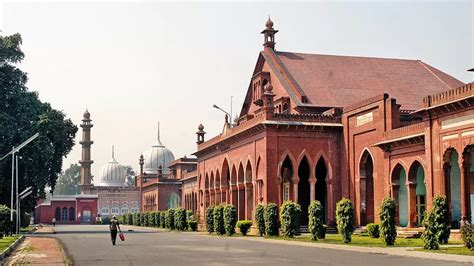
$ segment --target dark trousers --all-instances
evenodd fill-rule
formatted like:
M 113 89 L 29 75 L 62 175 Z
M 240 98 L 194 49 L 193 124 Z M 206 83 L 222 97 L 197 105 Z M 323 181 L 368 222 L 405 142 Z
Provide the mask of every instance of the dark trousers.
M 109 231 L 111 232 L 111 237 L 112 243 L 115 243 L 116 242 L 117 234 L 117 230 L 113 230 Z

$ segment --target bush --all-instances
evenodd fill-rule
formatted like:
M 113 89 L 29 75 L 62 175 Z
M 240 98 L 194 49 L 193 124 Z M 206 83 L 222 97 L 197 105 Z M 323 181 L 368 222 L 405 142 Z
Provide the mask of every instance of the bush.
M 117 218 L 117 222 L 118 220 L 119 224 L 123 224 L 124 223 L 123 220 L 124 220 L 122 215 L 118 215 Z
M 132 213 L 128 213 L 127 216 L 127 224 L 129 225 L 133 225 L 133 215 Z
M 242 220 L 238 221 L 236 226 L 239 228 L 242 235 L 246 236 L 253 223 L 251 220 Z
M 133 216 L 133 225 L 135 226 L 139 226 L 140 224 L 140 213 L 134 213 Z
M 211 204 L 206 210 L 206 228 L 207 230 L 210 234 L 214 232 L 214 208 Z
M 219 205 L 214 207 L 213 216 L 214 230 L 218 235 L 222 235 L 225 234 L 224 219 L 224 215 L 223 211 L 224 209 L 223 205 Z
M 29 226 L 30 224 L 31 219 L 31 215 L 28 213 L 24 213 L 22 214 L 21 223 L 21 227 L 24 228 Z
M 336 210 L 336 220 L 338 232 L 342 235 L 343 243 L 347 243 L 351 242 L 351 238 L 354 228 L 354 218 L 353 214 L 354 210 L 351 202 L 349 199 L 343 198 L 337 203 Z
M 396 223 L 395 219 L 396 215 L 396 204 L 394 199 L 390 198 L 385 198 L 382 203 L 379 213 L 380 223 L 379 227 L 380 229 L 380 235 L 384 241 L 387 246 L 394 246 L 397 234 L 396 229 Z
M 462 239 L 466 247 L 474 251 L 474 225 L 472 224 L 465 224 L 463 225 L 462 225 L 460 230 L 461 236 Z
M 102 225 L 106 225 L 110 224 L 110 220 L 111 220 L 109 217 L 105 216 L 106 217 L 102 217 L 101 221 Z
M 323 225 L 318 232 L 318 239 L 325 239 L 326 234 L 327 230 L 327 225 Z
M 188 226 L 187 221 L 187 214 L 185 209 L 183 208 L 177 208 L 174 213 L 175 223 L 175 225 L 176 229 L 182 231 L 187 230 Z
M 161 211 L 160 214 L 160 224 L 162 228 L 166 228 L 166 211 Z
M 433 205 L 432 212 L 434 216 L 434 226 L 437 233 L 437 238 L 440 244 L 447 244 L 450 234 L 450 229 L 448 215 L 448 206 L 446 196 L 436 196 L 433 200 Z
M 155 212 L 148 212 L 148 226 L 150 227 L 154 227 L 155 225 Z
M 426 227 L 422 234 L 422 238 L 424 242 L 424 249 L 435 250 L 439 249 L 439 245 L 438 234 L 436 230 L 435 221 L 435 217 L 434 212 L 430 211 L 426 213 L 422 224 Z
M 367 224 L 367 229 L 368 235 L 372 238 L 379 238 L 380 234 L 379 229 L 379 224 L 372 223 L 368 223 L 370 224 Z
M 234 234 L 235 232 L 235 228 L 237 220 L 236 209 L 233 205 L 225 205 L 223 210 L 224 214 L 224 225 L 226 234 L 230 236 Z
M 189 220 L 188 222 L 189 226 L 192 231 L 197 231 L 198 223 L 197 221 L 193 220 Z
M 270 203 L 265 206 L 264 216 L 265 224 L 265 229 L 266 235 L 271 236 L 278 236 L 279 233 L 278 228 L 278 208 L 276 204 L 274 203 Z
M 13 227 L 12 228 L 13 225 L 10 220 L 10 208 L 5 205 L 0 205 L 0 233 L 2 233 L 5 235 L 11 235 Z
M 300 223 L 301 208 L 300 205 L 291 201 L 285 201 L 281 207 L 280 214 L 282 229 L 284 236 L 290 237 L 294 237 L 299 231 Z
M 262 236 L 265 234 L 265 222 L 264 218 L 265 206 L 266 205 L 260 204 L 256 206 L 255 217 L 257 228 L 261 237 Z
M 142 212 L 140 216 L 140 226 L 147 226 L 147 223 L 148 217 L 146 212 Z
M 160 211 L 156 211 L 155 213 L 154 211 L 155 221 L 155 227 L 160 227 L 161 224 L 160 217 L 161 212 Z
M 311 235 L 311 240 L 316 240 L 321 237 L 319 237 L 320 233 L 320 231 L 325 230 L 323 228 L 323 207 L 321 203 L 319 201 L 315 200 L 316 201 L 312 201 L 308 209 L 308 228 Z M 327 232 L 324 231 L 324 236 L 322 239 L 326 238 L 325 237 L 325 233 Z
M 175 228 L 174 219 L 174 209 L 169 209 L 167 210 L 166 223 L 166 227 L 172 230 L 176 229 Z

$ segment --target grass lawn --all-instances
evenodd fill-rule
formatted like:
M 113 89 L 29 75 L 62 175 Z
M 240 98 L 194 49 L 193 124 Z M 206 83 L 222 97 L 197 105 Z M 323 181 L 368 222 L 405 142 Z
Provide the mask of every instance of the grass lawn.
M 372 238 L 365 234 L 359 235 L 352 235 L 352 239 L 351 243 L 346 244 L 342 242 L 342 238 L 340 234 L 327 234 L 325 239 L 321 239 L 316 241 L 311 240 L 309 235 L 305 235 L 299 236 L 293 238 L 283 237 L 267 237 L 270 239 L 280 239 L 294 241 L 312 242 L 319 243 L 337 244 L 348 245 L 362 246 L 369 247 L 386 247 L 382 239 L 383 238 Z M 423 247 L 423 240 L 420 238 L 417 239 L 397 238 L 394 247 Z M 459 242 L 451 242 L 448 244 L 459 244 Z
M 33 229 L 34 228 L 29 226 L 27 227 L 21 228 L 21 232 L 20 230 L 21 233 L 26 233 Z
M 449 254 L 466 255 L 470 256 L 474 256 L 474 251 L 469 250 L 468 248 L 464 246 L 460 247 L 443 247 L 441 245 L 439 250 L 432 250 L 416 249 L 416 251 L 429 252 L 438 253 Z
M 2 252 L 10 246 L 13 242 L 19 238 L 19 236 L 14 236 L 10 237 L 4 237 L 1 239 L 0 240 L 0 252 Z

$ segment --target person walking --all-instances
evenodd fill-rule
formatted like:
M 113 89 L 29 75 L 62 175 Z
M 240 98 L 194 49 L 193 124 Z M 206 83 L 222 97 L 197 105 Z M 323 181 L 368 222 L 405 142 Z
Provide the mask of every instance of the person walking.
M 115 215 L 114 215 L 112 219 L 110 221 L 109 230 L 110 228 L 111 238 L 112 244 L 115 245 L 116 243 L 117 233 L 121 231 L 118 220 L 117 219 Z
M 53 216 L 52 223 L 53 227 L 55 227 L 56 222 L 56 218 L 54 217 Z

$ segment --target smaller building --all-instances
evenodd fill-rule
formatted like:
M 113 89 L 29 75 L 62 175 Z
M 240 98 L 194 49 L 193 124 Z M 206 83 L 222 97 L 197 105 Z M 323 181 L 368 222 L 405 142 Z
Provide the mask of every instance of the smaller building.
M 186 156 L 173 161 L 170 165 L 170 170 L 173 177 L 181 181 L 181 207 L 196 213 L 198 209 L 197 200 L 198 195 L 197 176 L 197 158 L 187 158 Z
M 94 222 L 97 215 L 97 205 L 98 195 L 63 195 L 61 196 L 55 196 L 48 201 L 42 202 L 35 207 L 35 213 L 34 215 L 36 223 L 45 223 L 43 224 L 51 223 L 53 218 L 55 218 L 57 224 L 78 224 L 82 223 L 89 224 Z

